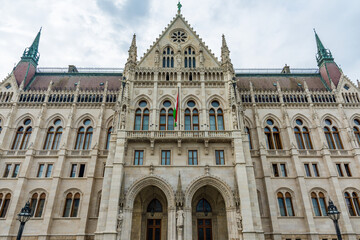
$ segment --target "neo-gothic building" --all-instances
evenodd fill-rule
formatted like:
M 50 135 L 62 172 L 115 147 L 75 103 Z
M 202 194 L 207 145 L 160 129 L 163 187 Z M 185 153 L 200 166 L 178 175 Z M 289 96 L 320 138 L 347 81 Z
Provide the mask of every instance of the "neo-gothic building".
M 0 239 L 9 240 L 16 236 L 19 225 L 16 215 L 28 200 L 34 214 L 26 225 L 23 238 L 37 240 L 54 239 L 189 240 L 250 240 L 254 239 L 295 240 L 335 239 L 335 231 L 331 220 L 326 216 L 328 202 L 331 198 L 341 212 L 340 226 L 345 240 L 360 240 L 360 111 L 359 88 L 348 79 L 334 61 L 331 52 L 324 47 L 316 33 L 318 69 L 308 70 L 291 69 L 287 66 L 277 71 L 271 70 L 262 72 L 234 69 L 230 59 L 230 52 L 223 35 L 220 61 L 215 57 L 179 12 L 141 59 L 137 57 L 136 39 L 134 35 L 124 70 L 114 69 L 90 70 L 69 66 L 67 70 L 38 68 L 40 31 L 30 48 L 26 49 L 19 63 L 0 85 Z M 174 115 L 178 118 L 175 126 Z

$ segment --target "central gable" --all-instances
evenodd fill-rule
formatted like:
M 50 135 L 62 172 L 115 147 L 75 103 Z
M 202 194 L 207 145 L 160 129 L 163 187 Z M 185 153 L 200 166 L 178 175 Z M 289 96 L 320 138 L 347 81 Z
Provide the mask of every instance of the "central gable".
M 192 50 L 191 53 L 192 60 L 195 56 L 195 68 L 203 67 L 206 68 L 219 68 L 221 65 L 213 53 L 209 50 L 205 44 L 193 30 L 181 14 L 177 14 L 177 15 L 160 36 L 140 60 L 138 64 L 138 68 L 152 68 L 163 67 L 163 61 L 165 56 L 165 64 L 167 67 L 167 57 L 170 56 L 169 65 L 175 68 L 185 68 L 185 56 L 188 56 L 190 46 Z

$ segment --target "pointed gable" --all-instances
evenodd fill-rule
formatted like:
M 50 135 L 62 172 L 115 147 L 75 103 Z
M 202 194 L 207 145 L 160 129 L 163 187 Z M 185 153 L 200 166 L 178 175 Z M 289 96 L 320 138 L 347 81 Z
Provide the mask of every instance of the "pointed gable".
M 181 14 L 177 14 L 176 16 L 166 28 L 155 42 L 139 61 L 138 67 L 145 68 L 162 67 L 162 62 L 163 56 L 166 52 L 167 47 L 170 47 L 173 52 L 174 58 L 174 68 L 179 66 L 184 67 L 184 61 L 183 57 L 186 48 L 190 46 L 195 50 L 195 54 L 197 57 L 197 66 L 203 66 L 207 68 L 218 68 L 222 65 L 218 60 L 192 28 L 183 17 Z M 179 57 L 179 52 L 181 54 Z

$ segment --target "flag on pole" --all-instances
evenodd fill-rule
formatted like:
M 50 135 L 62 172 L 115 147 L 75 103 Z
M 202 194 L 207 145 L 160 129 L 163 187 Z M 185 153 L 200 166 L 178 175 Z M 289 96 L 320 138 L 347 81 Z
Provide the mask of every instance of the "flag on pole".
M 179 90 L 178 88 L 177 102 L 176 100 L 175 110 L 173 112 L 174 122 L 174 126 L 176 127 L 177 125 L 178 116 L 177 118 L 178 114 L 179 96 Z

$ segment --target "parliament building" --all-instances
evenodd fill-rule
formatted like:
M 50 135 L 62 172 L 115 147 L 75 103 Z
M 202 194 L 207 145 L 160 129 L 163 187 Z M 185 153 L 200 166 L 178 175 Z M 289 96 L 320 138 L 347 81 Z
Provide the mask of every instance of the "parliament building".
M 178 13 L 141 58 L 137 56 L 136 36 L 133 37 L 124 68 L 108 69 L 78 68 L 72 64 L 67 68 L 38 68 L 40 31 L 30 47 L 26 48 L 20 61 L 0 84 L 0 240 L 15 240 L 20 224 L 16 216 L 28 201 L 33 215 L 23 231 L 23 239 L 32 240 L 308 240 L 336 240 L 335 228 L 327 213 L 330 199 L 341 213 L 339 223 L 343 240 L 360 240 L 360 89 L 342 71 L 329 50 L 325 48 L 315 31 L 317 69 L 293 69 L 286 65 L 279 69 L 259 70 L 234 68 L 230 56 L 230 47 L 222 35 L 221 55 L 218 60 L 185 19 L 179 8 Z

